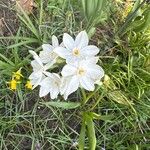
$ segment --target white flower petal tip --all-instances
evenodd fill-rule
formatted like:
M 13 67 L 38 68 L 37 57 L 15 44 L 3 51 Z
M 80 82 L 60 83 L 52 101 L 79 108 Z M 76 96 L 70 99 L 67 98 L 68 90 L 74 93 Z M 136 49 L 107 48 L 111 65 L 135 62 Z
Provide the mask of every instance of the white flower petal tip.
M 59 42 L 57 37 L 54 35 L 52 37 L 52 45 L 54 48 L 59 46 Z
M 54 52 L 62 58 L 64 58 L 64 59 L 68 58 L 68 56 L 72 55 L 70 54 L 72 53 L 65 48 L 63 47 L 58 47 L 54 49 Z
M 32 51 L 34 50 L 29 50 L 29 53 L 33 55 L 33 56 L 37 55 L 36 52 Z
M 89 41 L 89 39 L 87 34 L 85 30 L 83 31 L 82 31 L 77 35 L 75 40 L 75 44 L 77 48 L 81 49 L 86 46 L 88 45 Z
M 49 51 L 53 50 L 53 47 L 49 44 L 43 44 L 42 47 L 43 51 Z
M 69 34 L 65 33 L 64 32 L 63 39 L 63 43 L 66 48 L 70 50 L 72 50 L 74 46 L 75 41 L 74 40 Z

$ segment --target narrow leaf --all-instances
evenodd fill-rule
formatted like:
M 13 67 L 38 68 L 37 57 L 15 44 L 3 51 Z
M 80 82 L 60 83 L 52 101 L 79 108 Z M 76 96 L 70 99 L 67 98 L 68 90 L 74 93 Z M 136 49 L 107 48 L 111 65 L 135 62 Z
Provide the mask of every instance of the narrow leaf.
M 65 109 L 73 109 L 78 107 L 82 104 L 77 102 L 76 103 L 74 102 L 46 102 L 44 103 L 40 103 L 42 104 L 48 106 L 46 107 L 51 107 L 51 106 Z
M 95 131 L 93 119 L 88 115 L 86 115 L 86 121 L 87 127 L 87 131 L 89 142 L 89 149 L 91 150 L 95 150 L 96 148 L 96 140 Z
M 84 115 L 83 117 L 82 124 L 79 138 L 79 150 L 84 150 L 85 141 L 85 137 L 86 127 Z

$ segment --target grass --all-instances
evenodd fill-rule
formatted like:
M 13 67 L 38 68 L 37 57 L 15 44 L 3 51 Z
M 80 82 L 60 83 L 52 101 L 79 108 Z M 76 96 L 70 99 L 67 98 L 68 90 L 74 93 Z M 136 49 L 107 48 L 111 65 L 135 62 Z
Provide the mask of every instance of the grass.
M 36 13 L 29 16 L 22 10 L 23 15 L 18 15 L 19 25 L 17 33 L 10 37 L 0 37 L 0 113 L 0 150 L 46 150 L 64 150 L 79 149 L 75 146 L 78 141 L 80 132 L 82 119 L 81 118 L 81 112 L 85 110 L 89 110 L 101 115 L 99 120 L 94 120 L 97 143 L 96 149 L 117 150 L 148 150 L 150 146 L 150 90 L 150 30 L 141 33 L 137 33 L 133 31 L 129 31 L 122 37 L 117 37 L 115 33 L 120 29 L 121 20 L 118 19 L 118 13 L 121 5 L 112 3 L 111 2 L 112 10 L 108 11 L 109 15 L 105 21 L 96 25 L 97 29 L 95 33 L 91 38 L 91 42 L 95 43 L 101 48 L 99 64 L 104 68 L 105 72 L 110 78 L 109 81 L 103 80 L 103 85 L 96 90 L 92 96 L 88 96 L 92 93 L 85 93 L 89 98 L 84 108 L 68 110 L 51 106 L 47 107 L 40 102 L 50 102 L 48 96 L 42 99 L 38 97 L 38 87 L 35 91 L 30 91 L 24 88 L 24 84 L 28 77 L 32 71 L 30 64 L 31 57 L 27 51 L 31 49 L 37 51 L 41 50 L 41 44 L 50 41 L 52 35 L 60 35 L 60 40 L 64 31 L 74 35 L 85 28 L 86 21 L 82 12 L 82 6 L 79 1 L 45 1 L 37 1 Z M 22 72 L 24 77 L 16 92 L 9 90 L 7 82 L 11 79 L 12 72 L 16 71 L 23 66 Z M 79 101 L 83 94 L 79 91 L 71 96 L 69 101 Z M 85 149 L 88 149 L 88 138 L 85 138 Z M 59 100 L 63 101 L 62 97 L 55 101 Z

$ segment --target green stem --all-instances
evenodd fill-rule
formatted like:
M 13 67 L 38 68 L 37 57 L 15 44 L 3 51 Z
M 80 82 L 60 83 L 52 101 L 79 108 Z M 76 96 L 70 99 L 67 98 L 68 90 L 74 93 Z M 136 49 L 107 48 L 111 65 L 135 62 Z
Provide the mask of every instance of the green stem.
M 100 88 L 100 86 L 98 86 L 98 88 L 88 96 L 84 102 L 85 105 L 91 97 L 92 99 L 92 97 Z
M 82 104 L 83 106 L 86 102 L 87 97 L 86 96 L 85 90 L 82 88 L 81 91 L 83 98 Z

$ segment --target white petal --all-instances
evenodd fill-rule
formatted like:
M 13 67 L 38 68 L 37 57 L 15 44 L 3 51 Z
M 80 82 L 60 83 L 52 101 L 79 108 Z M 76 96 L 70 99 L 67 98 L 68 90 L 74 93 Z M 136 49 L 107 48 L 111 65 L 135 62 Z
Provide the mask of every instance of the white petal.
M 38 72 L 33 72 L 29 77 L 29 79 L 38 79 L 42 74 L 42 72 L 40 71 L 36 71 Z
M 86 31 L 81 31 L 77 36 L 75 40 L 75 46 L 80 49 L 81 49 L 86 46 L 88 45 L 89 39 L 87 34 Z
M 36 88 L 45 77 L 41 72 L 33 72 L 29 77 L 30 81 L 31 79 L 31 84 L 33 85 L 33 89 Z
M 66 63 L 69 64 L 74 64 L 78 63 L 82 60 L 84 59 L 81 57 L 77 57 L 73 55 L 71 55 L 66 58 Z
M 54 49 L 54 52 L 57 54 L 59 54 L 57 55 L 65 59 L 70 55 L 71 55 L 71 51 L 70 51 L 67 49 L 63 47 L 58 47 Z
M 99 48 L 93 45 L 88 45 L 90 46 L 87 46 L 81 49 L 81 53 L 85 56 L 89 56 L 87 57 L 91 56 L 94 56 L 98 54 L 100 50 L 99 49 Z
M 104 71 L 100 66 L 96 65 L 90 65 L 87 70 L 87 75 L 93 79 L 94 80 L 100 80 L 104 75 Z
M 53 60 L 45 65 L 44 68 L 44 70 L 47 70 L 51 68 L 54 63 L 56 63 L 56 59 Z
M 70 34 L 64 33 L 63 38 L 63 43 L 67 49 L 72 50 L 74 47 L 74 42 L 75 44 L 74 39 L 69 35 Z
M 90 77 L 84 76 L 80 78 L 80 83 L 81 87 L 82 87 L 87 90 L 90 91 L 94 91 L 95 87 L 94 86 L 94 81 L 89 78 Z
M 40 58 L 34 51 L 30 50 L 30 52 L 29 50 L 30 54 L 32 54 L 34 59 L 38 62 L 36 63 L 39 63 L 39 66 L 40 64 L 42 68 L 43 64 Z
M 65 92 L 67 88 L 70 81 L 71 77 L 67 77 L 66 79 L 66 77 L 62 77 L 61 80 L 60 89 L 60 93 L 62 96 Z
M 53 50 L 53 46 L 52 46 L 49 44 L 43 44 L 42 47 L 44 51 L 49 51 L 49 52 Z
M 60 87 L 61 82 L 61 78 L 60 78 L 59 74 L 55 73 L 52 73 L 52 79 L 56 84 L 57 82 L 57 87 Z
M 94 65 L 98 62 L 99 58 L 100 57 L 87 57 L 86 60 L 87 62 L 85 63 L 90 64 L 94 64 Z
M 41 87 L 40 88 L 40 94 L 39 92 L 40 97 L 46 96 L 50 91 L 51 85 L 51 78 L 47 77 L 46 78 L 41 81 L 43 82 L 40 82 Z
M 63 42 L 59 45 L 62 47 L 65 47 L 64 43 Z
M 49 88 L 51 87 L 51 78 L 47 77 L 41 81 L 40 84 L 42 87 Z
M 75 75 L 77 70 L 76 67 L 75 67 L 71 65 L 68 64 L 64 66 L 61 73 L 63 77 L 74 75 Z
M 79 62 L 79 66 L 84 67 L 82 68 L 88 69 L 89 67 L 89 66 L 93 65 L 91 66 L 95 66 L 98 61 L 99 58 L 97 57 L 86 57 L 86 58 L 82 60 Z
M 47 72 L 48 77 L 42 81 L 40 85 L 46 88 L 48 88 L 50 93 L 51 99 L 53 99 L 57 98 L 57 97 L 59 93 L 60 79 L 59 75 L 55 73 L 49 73 Z
M 52 73 L 56 80 L 60 80 L 61 79 L 59 75 L 60 74 L 54 73 Z
M 77 77 L 78 76 L 73 76 L 69 81 L 69 83 L 67 80 L 68 85 L 66 90 L 64 94 L 64 98 L 67 99 L 69 95 L 77 90 L 79 86 L 79 81 Z
M 53 47 L 58 47 L 59 45 L 58 38 L 57 37 L 53 35 L 52 38 L 52 43 Z
M 56 99 L 59 93 L 59 89 L 56 87 L 52 88 L 51 87 L 50 95 L 51 99 Z
M 49 90 L 49 89 L 42 86 L 40 88 L 39 96 L 42 97 L 46 96 L 50 91 Z
M 41 60 L 43 63 L 47 63 L 51 61 L 52 61 L 51 54 L 53 52 L 49 51 L 41 51 L 39 55 L 41 59 Z
M 31 61 L 31 66 L 33 67 L 33 71 L 38 71 L 43 68 L 41 66 L 36 60 L 32 60 L 34 61 Z

